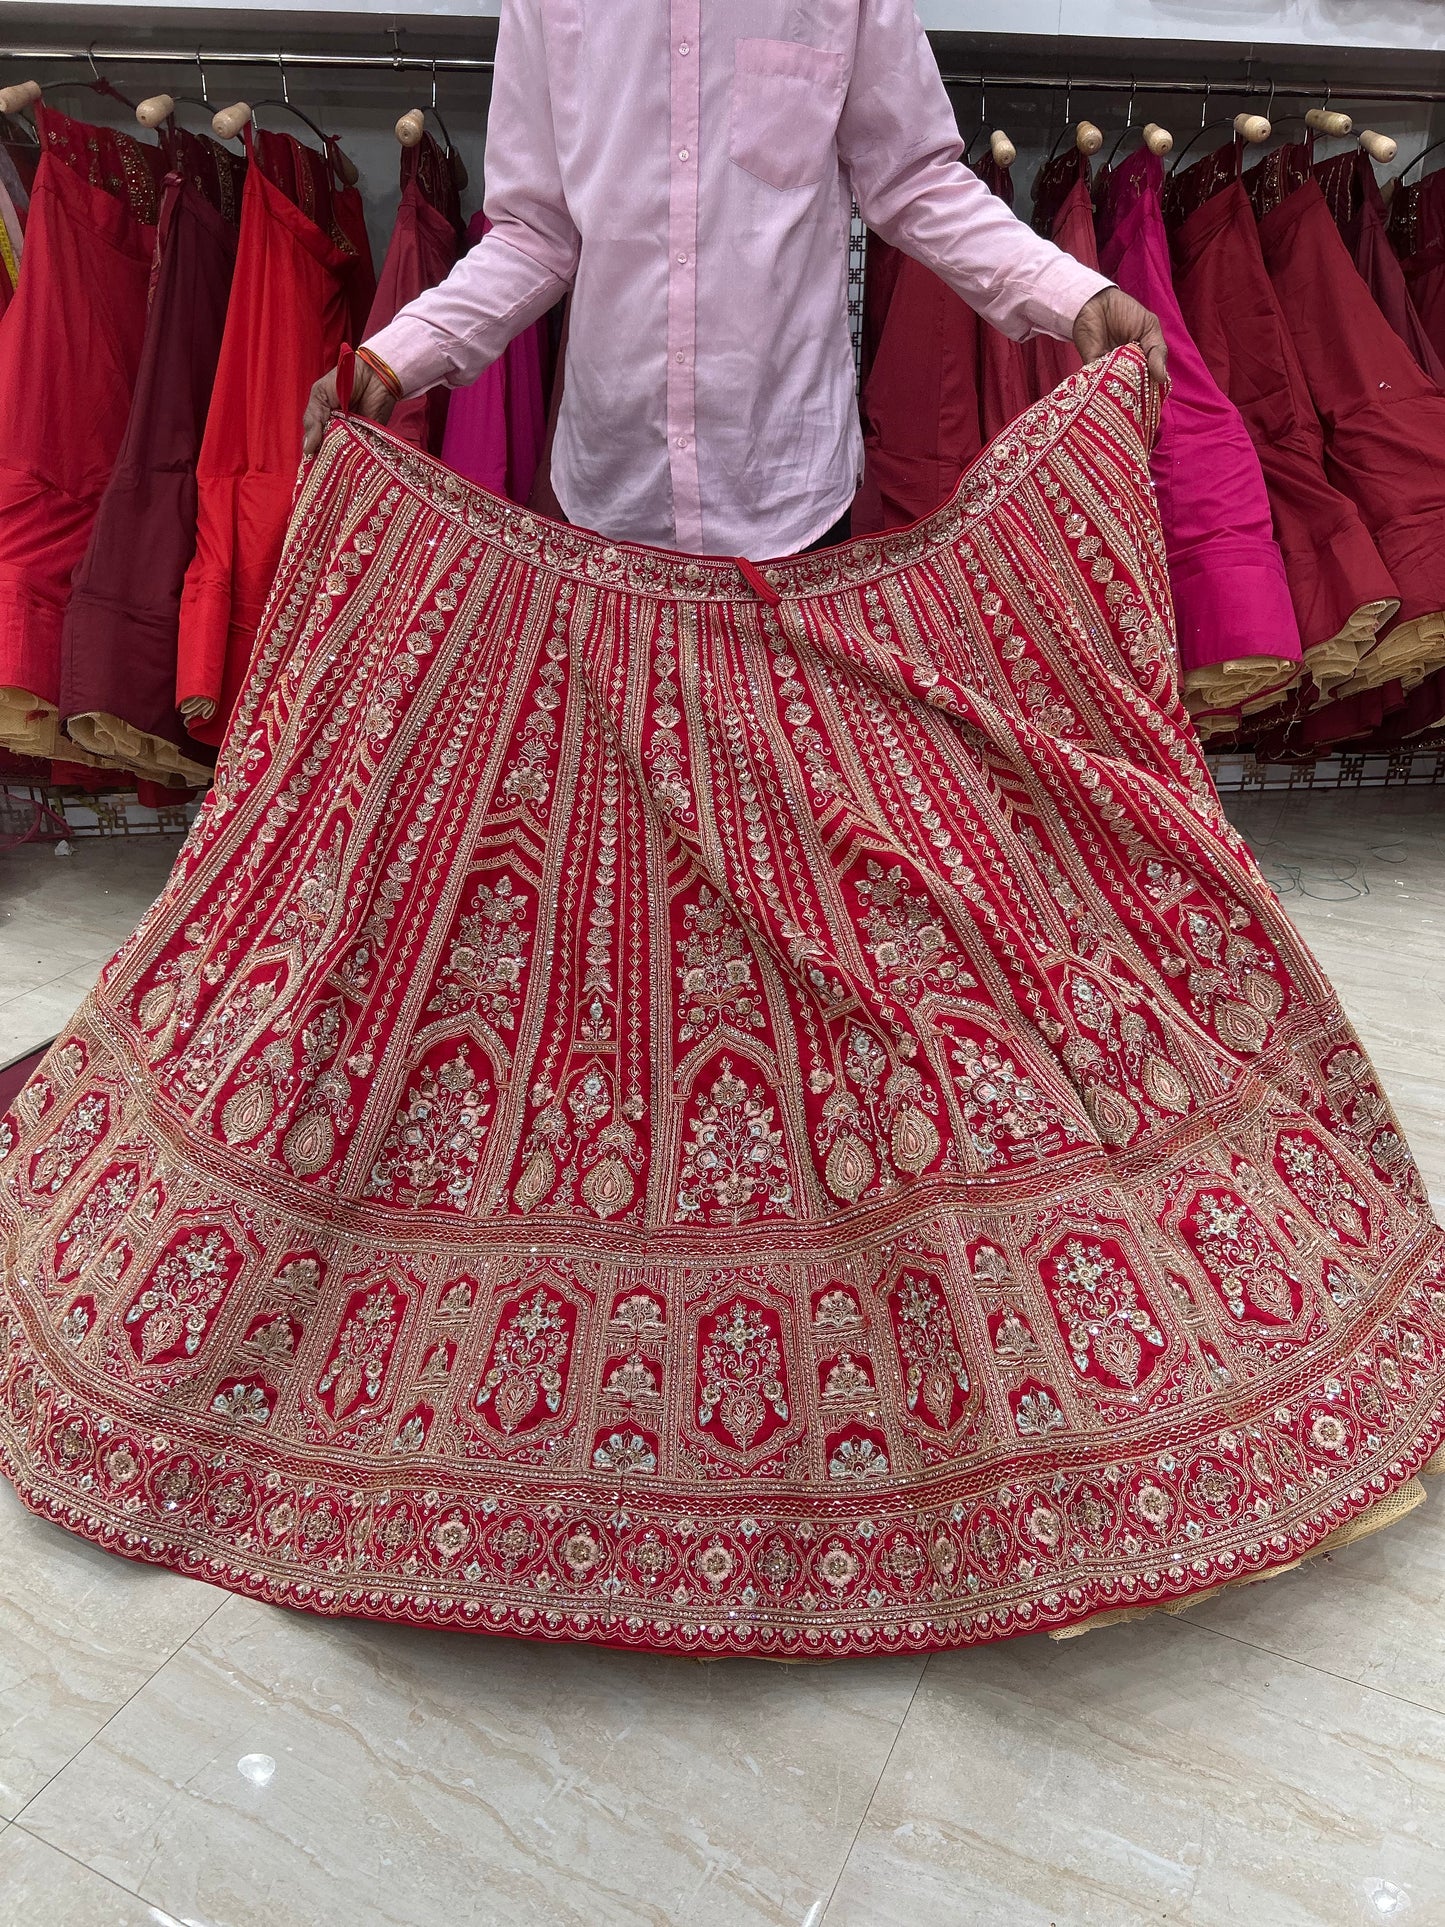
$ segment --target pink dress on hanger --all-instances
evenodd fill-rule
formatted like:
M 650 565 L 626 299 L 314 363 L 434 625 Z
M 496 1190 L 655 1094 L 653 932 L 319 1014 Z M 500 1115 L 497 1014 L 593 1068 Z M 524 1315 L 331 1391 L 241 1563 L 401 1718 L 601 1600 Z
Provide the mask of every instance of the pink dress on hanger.
M 1300 638 L 1259 459 L 1239 412 L 1213 379 L 1183 320 L 1172 282 L 1168 241 L 1161 206 L 1163 172 L 1159 158 L 1142 148 L 1100 177 L 1099 190 L 1100 267 L 1124 290 L 1158 315 L 1168 347 L 1171 387 L 1151 461 L 1168 556 L 1186 700 L 1205 734 L 1225 726 L 1242 708 L 1286 687 L 1300 672 Z
M 458 473 L 515 502 L 526 503 L 531 492 L 546 436 L 547 414 L 544 387 L 544 318 L 524 329 L 471 385 L 452 391 L 441 458 Z M 480 211 L 474 215 L 467 229 L 467 247 L 477 244 L 491 224 Z

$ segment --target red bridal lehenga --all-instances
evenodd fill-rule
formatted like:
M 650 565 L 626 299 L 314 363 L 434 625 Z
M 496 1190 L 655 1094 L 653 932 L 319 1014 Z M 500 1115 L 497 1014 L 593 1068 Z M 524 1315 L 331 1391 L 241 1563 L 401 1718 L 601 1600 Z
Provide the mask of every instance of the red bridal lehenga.
M 951 1647 L 1169 1603 L 1272 1570 L 1408 1509 L 1445 1421 L 1445 1253 L 1410 1156 L 1339 1005 L 1220 810 L 1178 694 L 1167 576 L 1147 467 L 1152 405 L 1139 356 L 1127 350 L 1068 379 L 984 452 L 951 502 L 918 526 L 763 568 L 628 547 L 531 516 L 363 423 L 337 424 L 306 479 L 217 782 L 162 895 L 5 1121 L 4 1463 L 29 1506 L 106 1546 L 261 1598 L 318 1611 L 707 1654 L 811 1656 Z

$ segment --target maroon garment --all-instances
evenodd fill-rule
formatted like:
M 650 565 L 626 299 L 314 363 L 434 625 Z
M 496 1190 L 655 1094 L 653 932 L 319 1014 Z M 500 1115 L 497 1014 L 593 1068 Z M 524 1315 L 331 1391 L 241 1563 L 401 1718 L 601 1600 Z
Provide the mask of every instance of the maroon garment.
M 1324 435 L 1289 331 L 1265 265 L 1251 203 L 1239 176 L 1241 144 L 1230 143 L 1170 179 L 1166 201 L 1176 293 L 1185 324 L 1219 386 L 1240 411 L 1258 452 L 1307 662 L 1333 661 L 1336 680 L 1351 670 L 1354 637 L 1367 641 L 1398 599 L 1394 583 L 1355 506 L 1325 475 Z
M 1401 263 L 1389 241 L 1388 211 L 1370 158 L 1358 148 L 1314 164 L 1314 173 L 1355 265 L 1381 312 L 1427 375 L 1439 385 L 1445 386 L 1445 359 L 1436 352 L 1416 310 Z
M 193 147 L 197 164 L 167 175 L 160 224 L 158 263 L 134 395 L 117 464 L 102 498 L 86 555 L 77 572 L 62 642 L 61 712 L 71 738 L 85 749 L 159 778 L 205 775 L 174 705 L 180 592 L 195 545 L 197 508 L 196 466 L 218 359 L 236 251 L 244 160 L 213 143 L 186 136 L 174 157 L 182 166 Z
M 390 322 L 403 306 L 445 278 L 459 255 L 461 222 L 459 199 L 451 164 L 431 135 L 424 134 L 418 146 L 401 149 L 401 201 L 371 307 L 359 339 L 365 339 Z M 391 433 L 433 454 L 441 454 L 450 391 L 440 386 L 398 404 L 387 424 Z
M 1445 364 L 1445 170 L 1433 173 L 1416 182 L 1398 186 L 1389 207 L 1388 237 L 1402 265 L 1409 292 L 1422 327 L 1438 359 Z
M 1324 430 L 1328 477 L 1357 507 L 1402 599 L 1397 616 L 1359 671 L 1363 682 L 1377 684 L 1401 675 L 1408 685 L 1445 658 L 1445 475 L 1439 453 L 1445 446 L 1445 393 L 1426 375 L 1382 314 L 1349 256 L 1313 172 L 1309 147 L 1298 143 L 1276 150 L 1246 176 L 1258 219 L 1260 246 Z
M 978 383 L 981 436 L 985 444 L 996 438 L 1036 399 L 1026 345 L 1007 336 L 980 317 L 977 321 Z M 989 153 L 973 169 L 990 190 L 1012 208 L 1014 201 L 1014 188 L 1010 168 L 997 166 Z
M 864 478 L 853 508 L 852 530 L 855 536 L 910 524 L 927 515 L 953 494 L 965 469 L 981 451 L 979 376 L 979 317 L 931 270 L 869 233 L 865 291 L 865 338 L 872 337 L 859 400 L 865 447 Z

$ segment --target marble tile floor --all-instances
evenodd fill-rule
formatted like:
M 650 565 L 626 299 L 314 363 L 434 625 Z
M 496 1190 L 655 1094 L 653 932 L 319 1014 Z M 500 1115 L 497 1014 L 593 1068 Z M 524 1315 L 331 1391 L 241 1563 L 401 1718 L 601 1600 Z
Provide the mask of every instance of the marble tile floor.
M 1356 1922 L 1445 1927 L 1445 1484 L 1404 1524 L 1274 1582 L 1060 1645 L 1033 1638 L 973 1653 L 806 1668 L 681 1661 L 307 1619 L 114 1559 L 29 1516 L 0 1484 L 0 1927 L 1146 1927 L 1353 1927 Z M 1394 1096 L 1438 1204 L 1445 1208 L 1445 790 L 1234 799 L 1230 809 L 1343 994 Z M 30 847 L 0 857 L 0 1062 L 52 1034 L 163 879 L 174 846 L 159 839 L 80 844 L 69 860 Z

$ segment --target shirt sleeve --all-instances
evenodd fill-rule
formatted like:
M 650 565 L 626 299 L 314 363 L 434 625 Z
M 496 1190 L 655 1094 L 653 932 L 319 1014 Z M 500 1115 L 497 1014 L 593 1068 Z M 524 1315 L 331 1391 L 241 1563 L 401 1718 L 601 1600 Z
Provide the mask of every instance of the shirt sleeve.
M 887 241 L 931 268 L 992 325 L 1014 340 L 1041 333 L 1067 340 L 1081 306 L 1111 282 L 1035 234 L 964 165 L 954 114 L 912 0 L 859 0 L 858 28 L 851 79 L 839 125 L 838 147 L 863 218 Z
M 457 264 L 445 280 L 410 302 L 364 344 L 394 371 L 406 397 L 442 383 L 455 387 L 471 382 L 502 353 L 509 341 L 565 294 L 575 275 L 580 244 L 563 192 L 553 120 L 539 0 L 503 0 L 485 150 L 485 211 L 493 226 Z

